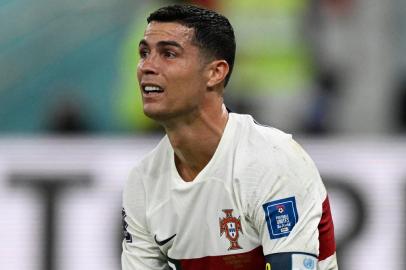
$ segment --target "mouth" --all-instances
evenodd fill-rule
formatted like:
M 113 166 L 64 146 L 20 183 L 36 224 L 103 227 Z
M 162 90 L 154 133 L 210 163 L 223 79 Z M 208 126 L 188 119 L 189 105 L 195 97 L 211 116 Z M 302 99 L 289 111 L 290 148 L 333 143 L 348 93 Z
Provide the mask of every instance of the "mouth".
M 143 93 L 147 94 L 160 93 L 164 92 L 163 88 L 157 85 L 151 84 L 142 84 L 142 89 Z

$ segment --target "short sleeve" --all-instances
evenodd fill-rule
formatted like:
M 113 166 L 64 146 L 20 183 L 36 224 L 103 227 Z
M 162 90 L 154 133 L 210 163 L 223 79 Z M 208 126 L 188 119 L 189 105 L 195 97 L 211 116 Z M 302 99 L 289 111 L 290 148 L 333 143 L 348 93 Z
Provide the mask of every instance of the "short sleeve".
M 124 189 L 123 196 L 123 208 L 122 212 L 123 220 L 123 237 L 121 262 L 122 264 L 122 270 L 157 270 L 170 269 L 164 256 L 154 241 L 153 238 L 149 232 L 146 221 L 146 208 L 145 193 L 140 173 L 135 170 L 133 170 L 130 175 L 129 179 Z
M 263 166 L 263 173 L 256 189 L 254 202 L 253 217 L 255 226 L 258 231 L 265 255 L 288 252 L 295 252 L 309 254 L 317 257 L 319 253 L 319 236 L 318 227 L 322 214 L 322 206 L 323 200 L 326 196 L 326 192 L 319 175 L 318 171 L 309 157 L 295 141 L 290 139 L 282 145 L 275 147 L 269 162 Z

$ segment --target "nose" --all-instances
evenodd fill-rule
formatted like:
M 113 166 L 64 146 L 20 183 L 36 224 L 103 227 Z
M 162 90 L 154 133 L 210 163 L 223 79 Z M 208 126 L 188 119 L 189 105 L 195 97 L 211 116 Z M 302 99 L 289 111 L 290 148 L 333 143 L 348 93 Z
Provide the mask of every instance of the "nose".
M 154 55 L 151 54 L 146 57 L 141 59 L 140 60 L 138 67 L 138 69 L 141 73 L 145 75 L 150 74 L 158 74 L 158 65 L 156 60 L 156 56 L 155 58 Z

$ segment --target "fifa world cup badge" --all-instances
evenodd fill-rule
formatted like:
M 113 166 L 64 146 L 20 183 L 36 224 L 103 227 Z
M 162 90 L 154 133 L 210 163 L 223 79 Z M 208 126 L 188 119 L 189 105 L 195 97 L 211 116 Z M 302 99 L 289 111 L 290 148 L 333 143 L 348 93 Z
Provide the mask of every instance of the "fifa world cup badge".
M 230 242 L 230 247 L 227 249 L 230 250 L 242 249 L 242 247 L 238 244 L 239 232 L 243 233 L 242 230 L 240 219 L 240 217 L 236 218 L 237 217 L 232 216 L 233 209 L 224 209 L 222 210 L 225 214 L 227 216 L 223 218 L 219 218 L 220 232 L 220 238 L 225 232 L 225 236 Z

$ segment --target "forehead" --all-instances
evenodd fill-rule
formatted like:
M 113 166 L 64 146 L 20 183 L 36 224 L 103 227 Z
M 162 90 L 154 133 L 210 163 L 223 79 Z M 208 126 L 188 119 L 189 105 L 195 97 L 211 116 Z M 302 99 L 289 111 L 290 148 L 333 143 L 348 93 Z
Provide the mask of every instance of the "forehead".
M 182 45 L 190 44 L 193 38 L 194 33 L 194 29 L 190 28 L 178 23 L 174 22 L 157 22 L 153 21 L 147 25 L 146 29 L 144 33 L 144 40 L 150 43 L 155 43 L 161 41 L 169 40 L 176 41 Z

